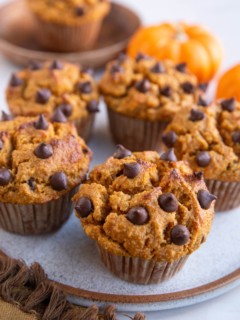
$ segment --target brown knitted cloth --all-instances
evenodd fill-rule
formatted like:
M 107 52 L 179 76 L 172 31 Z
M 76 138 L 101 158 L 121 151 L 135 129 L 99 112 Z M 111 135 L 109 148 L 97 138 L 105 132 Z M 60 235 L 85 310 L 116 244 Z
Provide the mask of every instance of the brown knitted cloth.
M 35 320 L 35 319 L 50 320 L 117 320 L 116 309 L 111 305 L 101 312 L 96 305 L 94 305 L 88 308 L 83 308 L 73 305 L 67 301 L 66 297 L 62 291 L 58 288 L 56 284 L 49 280 L 43 269 L 38 263 L 34 263 L 29 267 L 22 261 L 8 257 L 0 251 L 0 320 L 4 319 L 19 320 Z M 143 314 L 137 313 L 133 319 L 134 320 L 142 320 L 146 319 Z

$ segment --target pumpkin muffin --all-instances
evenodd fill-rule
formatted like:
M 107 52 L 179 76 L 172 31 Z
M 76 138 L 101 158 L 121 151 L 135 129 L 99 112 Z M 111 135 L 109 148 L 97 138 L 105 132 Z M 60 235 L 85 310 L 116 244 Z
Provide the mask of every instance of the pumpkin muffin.
M 25 235 L 30 234 L 41 234 L 51 232 L 57 229 L 67 220 L 71 213 L 73 208 L 71 198 L 78 189 L 79 184 L 84 180 L 89 167 L 92 154 L 78 134 L 73 124 L 56 122 L 52 123 L 48 122 L 43 115 L 34 118 L 18 117 L 13 120 L 9 120 L 4 115 L 4 121 L 0 121 L 0 226 L 8 231 Z
M 110 10 L 110 4 L 108 0 L 46 0 L 27 0 L 27 3 L 38 25 L 38 40 L 42 45 L 45 48 L 53 51 L 66 52 L 78 51 L 91 48 L 94 44 L 100 32 L 103 20 L 106 17 Z
M 199 89 L 196 77 L 188 72 L 185 64 L 176 65 L 169 61 L 158 62 L 154 59 L 139 53 L 135 60 L 130 58 L 125 55 L 120 55 L 119 59 L 111 62 L 107 66 L 106 71 L 100 82 L 100 90 L 103 95 L 108 108 L 111 132 L 116 143 L 125 145 L 129 149 L 137 151 L 150 150 L 160 150 L 161 146 L 161 135 L 166 125 L 172 118 L 177 113 L 185 106 L 201 100 L 199 103 L 205 103 L 204 99 L 200 97 L 203 90 Z
M 173 276 L 180 270 L 191 253 L 199 248 L 206 239 L 210 229 L 214 213 L 214 203 L 216 198 L 208 192 L 201 173 L 193 172 L 185 162 L 178 162 L 172 149 L 161 155 L 161 158 L 157 152 L 150 151 L 138 153 L 132 153 L 122 146 L 118 146 L 117 151 L 105 163 L 94 168 L 89 177 L 88 181 L 82 185 L 78 193 L 74 196 L 76 215 L 80 219 L 87 236 L 95 240 L 100 250 L 102 261 L 110 271 L 124 280 L 141 284 L 159 283 Z
M 79 135 L 87 141 L 91 134 L 96 112 L 98 112 L 98 108 L 99 96 L 96 83 L 91 74 L 87 71 L 74 64 L 57 61 L 42 63 L 34 61 L 26 68 L 12 75 L 6 93 L 7 100 L 11 113 L 15 116 L 34 116 L 43 114 L 52 120 L 62 122 L 71 121 L 76 125 Z
M 175 116 L 173 120 L 166 129 L 163 139 L 168 147 L 174 147 L 178 159 L 188 161 L 193 170 L 202 171 L 206 180 L 206 183 L 210 191 L 218 197 L 216 204 L 216 211 L 225 211 L 240 206 L 240 199 L 239 195 L 240 191 L 240 104 L 233 99 L 228 99 L 217 102 L 207 108 L 197 106 L 187 107 Z

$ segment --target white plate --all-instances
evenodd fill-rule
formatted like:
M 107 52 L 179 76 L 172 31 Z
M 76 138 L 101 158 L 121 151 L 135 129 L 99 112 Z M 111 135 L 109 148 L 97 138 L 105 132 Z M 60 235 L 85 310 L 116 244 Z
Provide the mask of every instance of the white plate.
M 190 257 L 182 271 L 172 279 L 162 284 L 145 286 L 136 285 L 125 282 L 115 277 L 104 267 L 99 258 L 97 251 L 93 242 L 85 236 L 78 220 L 74 215 L 59 232 L 46 236 L 35 236 L 25 237 L 10 234 L 0 230 L 0 248 L 13 257 L 23 259 L 29 264 L 37 260 L 43 266 L 50 278 L 67 286 L 67 292 L 75 293 L 69 298 L 75 303 L 88 306 L 93 302 L 92 297 L 100 297 L 103 301 L 99 301 L 99 306 L 113 301 L 120 311 L 154 311 L 185 306 L 208 300 L 226 292 L 240 285 L 240 234 L 239 230 L 240 222 L 240 208 L 229 212 L 217 213 L 215 219 L 210 236 L 205 244 Z M 99 116 L 94 141 L 90 144 L 95 154 L 93 165 L 103 162 L 114 150 L 114 146 L 111 142 L 106 127 L 106 115 L 103 111 Z M 138 302 L 131 303 L 132 298 L 136 298 L 138 295 Z M 109 294 L 109 296 L 101 296 L 101 294 Z M 77 288 L 72 291 L 70 287 Z

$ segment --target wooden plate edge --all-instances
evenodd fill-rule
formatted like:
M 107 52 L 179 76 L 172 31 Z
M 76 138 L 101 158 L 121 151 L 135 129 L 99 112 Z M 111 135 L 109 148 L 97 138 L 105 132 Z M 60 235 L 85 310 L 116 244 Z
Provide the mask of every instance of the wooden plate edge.
M 26 57 L 31 55 L 40 60 L 45 60 L 52 56 L 52 58 L 56 58 L 56 56 L 63 59 L 75 60 L 84 59 L 89 56 L 97 54 L 101 57 L 101 56 L 105 56 L 105 50 L 108 49 L 114 51 L 120 51 L 125 49 L 127 44 L 131 37 L 131 36 L 123 40 L 105 47 L 100 48 L 82 52 L 65 53 L 38 51 L 21 47 L 11 43 L 8 41 L 0 37 L 0 49 L 5 51 L 12 52 L 15 50 L 18 50 L 18 56 Z M 135 17 L 138 21 L 139 27 L 141 27 L 142 21 L 139 15 L 134 11 L 130 8 L 124 5 L 122 5 L 116 2 L 112 2 L 112 5 L 116 6 L 120 8 L 124 8 L 130 12 L 135 15 Z M 0 10 L 4 10 L 12 5 L 17 1 L 21 1 L 22 0 L 12 0 L 0 6 Z

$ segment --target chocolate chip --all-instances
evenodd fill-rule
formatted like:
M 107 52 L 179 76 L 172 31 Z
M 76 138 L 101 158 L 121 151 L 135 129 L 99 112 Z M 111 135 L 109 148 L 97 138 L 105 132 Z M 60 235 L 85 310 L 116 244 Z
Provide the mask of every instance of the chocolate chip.
M 89 94 L 91 93 L 93 89 L 92 87 L 92 83 L 89 81 L 85 82 L 79 83 L 78 88 L 81 93 L 85 94 Z
M 160 94 L 166 97 L 171 97 L 172 93 L 173 92 L 171 87 L 170 86 L 166 86 L 160 89 Z
M 144 207 L 134 207 L 130 209 L 126 215 L 127 219 L 132 223 L 135 225 L 142 225 L 146 224 L 149 220 L 149 215 L 147 211 Z
M 31 61 L 29 65 L 29 69 L 33 71 L 40 70 L 42 67 L 43 66 L 41 62 L 37 61 L 33 60 L 35 61 Z
M 119 145 L 115 146 L 117 147 L 117 149 L 113 155 L 114 158 L 118 159 L 122 159 L 128 157 L 132 155 L 132 152 L 124 147 L 125 146 Z
M 236 103 L 235 99 L 233 98 L 229 99 L 226 99 L 221 102 L 221 106 L 224 111 L 226 111 L 230 112 L 234 111 Z
M 198 201 L 201 207 L 201 208 L 206 210 L 209 209 L 213 201 L 217 199 L 217 197 L 211 194 L 206 190 L 199 190 L 197 196 Z
M 9 184 L 12 179 L 12 175 L 10 171 L 8 169 L 4 168 L 0 168 L 0 186 L 5 186 Z
M 44 115 L 41 114 L 39 117 L 38 121 L 34 123 L 34 127 L 38 130 L 47 130 L 49 126 L 49 125 Z
M 23 80 L 15 74 L 14 73 L 11 77 L 10 82 L 11 83 L 9 83 L 11 87 L 17 87 L 22 85 L 23 84 Z
M 203 236 L 201 240 L 201 244 L 203 244 L 206 240 L 205 236 Z
M 175 244 L 179 246 L 185 245 L 189 240 L 190 238 L 190 233 L 187 227 L 182 225 L 176 225 L 171 231 L 171 241 Z
M 62 123 L 66 123 L 67 121 L 67 119 L 63 113 L 58 107 L 54 112 L 51 118 L 52 122 Z
M 135 59 L 137 62 L 142 61 L 140 60 L 145 60 L 149 59 L 149 56 L 145 54 L 141 53 L 138 53 Z
M 46 159 L 52 156 L 53 154 L 53 149 L 51 145 L 50 144 L 42 143 L 38 145 L 34 151 L 35 156 L 41 159 Z
M 68 187 L 68 179 L 65 173 L 63 172 L 58 172 L 56 173 L 50 177 L 50 183 L 53 189 L 57 191 L 59 191 L 66 190 Z
M 85 146 L 82 150 L 82 152 L 85 154 L 87 154 L 91 151 L 86 147 Z
M 50 66 L 50 70 L 62 70 L 63 68 L 63 64 L 62 62 L 58 60 L 54 60 Z
M 144 93 L 148 92 L 150 90 L 151 86 L 150 82 L 146 79 L 144 79 L 142 80 L 137 82 L 135 86 L 135 87 L 139 92 Z
M 72 113 L 73 112 L 72 107 L 70 104 L 64 103 L 60 105 L 56 108 L 59 109 L 60 109 L 62 113 L 63 113 L 65 117 L 70 117 Z
M 189 82 L 185 82 L 181 84 L 181 87 L 186 94 L 193 94 L 195 90 L 195 88 L 193 84 Z
M 83 67 L 81 71 L 82 73 L 86 73 L 92 76 L 94 75 L 94 70 L 92 68 L 88 67 Z
M 84 15 L 85 14 L 85 10 L 84 7 L 80 6 L 79 6 L 75 8 L 75 12 L 76 16 L 80 17 Z
M 206 83 L 201 83 L 197 85 L 199 86 L 198 87 L 201 91 L 206 92 L 208 88 L 208 85 L 210 84 Z
M 199 96 L 198 101 L 198 105 L 200 106 L 207 107 L 208 106 L 208 102 L 201 96 Z
M 111 75 L 112 74 L 119 73 L 123 72 L 123 68 L 120 66 L 116 64 L 112 65 L 112 66 L 110 70 Z
M 34 180 L 35 179 L 31 178 L 27 181 L 27 183 L 32 191 L 35 191 L 35 185 Z
M 198 166 L 202 167 L 206 167 L 210 164 L 211 160 L 211 157 L 208 152 L 204 151 L 199 151 L 196 156 L 196 161 L 198 165 Z
M 0 150 L 4 149 L 3 148 L 4 143 L 3 142 L 0 138 Z
M 193 173 L 193 177 L 198 180 L 202 180 L 203 178 L 203 172 L 199 171 L 201 172 L 195 172 Z
M 36 94 L 36 102 L 42 104 L 46 104 L 49 100 L 51 96 L 52 95 L 50 90 L 46 89 L 39 89 Z
M 140 165 L 136 162 L 131 162 L 133 163 L 125 163 L 124 166 L 123 173 L 127 178 L 132 179 L 139 175 L 141 169 Z
M 236 143 L 240 144 L 240 131 L 235 131 L 232 135 L 232 140 L 235 144 Z
M 177 64 L 175 68 L 176 68 L 176 70 L 182 73 L 185 73 L 187 68 L 187 64 L 185 63 L 179 63 L 181 64 Z
M 160 74 L 160 73 L 164 73 L 165 71 L 164 66 L 159 62 L 158 62 L 149 70 L 153 73 Z
M 9 121 L 13 119 L 13 117 L 5 112 L 6 111 L 2 111 L 2 116 L 1 120 L 4 121 Z
M 167 212 L 173 212 L 177 211 L 178 207 L 178 201 L 174 195 L 175 194 L 169 193 L 164 193 L 158 198 L 158 202 L 161 209 Z
M 92 202 L 90 198 L 86 197 L 81 197 L 78 201 L 75 207 L 75 209 L 80 216 L 81 218 L 85 218 L 89 216 L 94 210 L 94 207 Z
M 195 122 L 203 120 L 205 118 L 205 114 L 201 111 L 200 110 L 192 109 L 190 115 L 189 120 L 193 122 Z
M 174 152 L 174 149 L 172 148 L 167 151 L 161 154 L 160 159 L 160 160 L 172 162 L 176 162 L 177 160 L 176 156 Z
M 87 105 L 87 109 L 89 113 L 95 113 L 99 112 L 99 102 L 96 100 L 91 100 Z
M 173 148 L 176 142 L 177 138 L 177 136 L 175 132 L 171 131 L 169 132 L 168 132 L 164 134 L 163 133 L 162 139 L 163 143 L 169 148 Z

